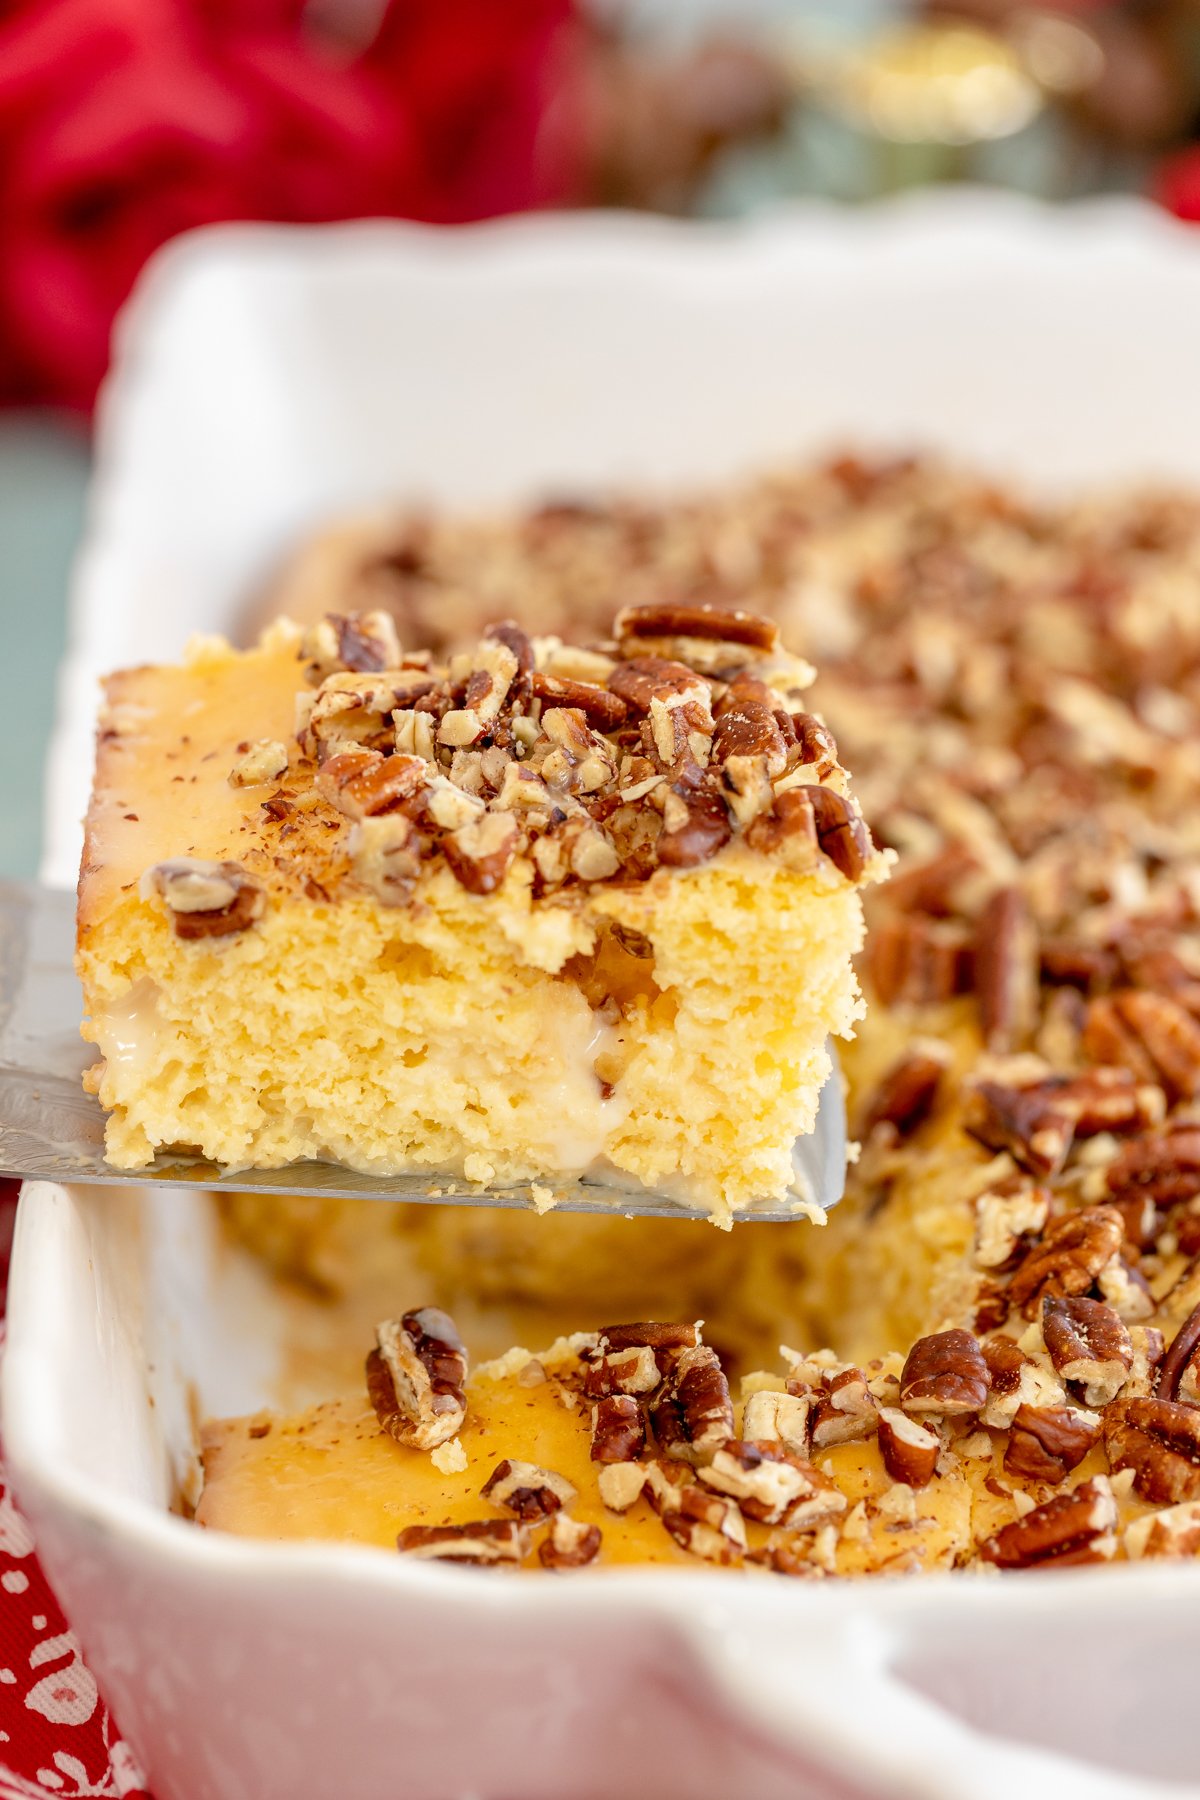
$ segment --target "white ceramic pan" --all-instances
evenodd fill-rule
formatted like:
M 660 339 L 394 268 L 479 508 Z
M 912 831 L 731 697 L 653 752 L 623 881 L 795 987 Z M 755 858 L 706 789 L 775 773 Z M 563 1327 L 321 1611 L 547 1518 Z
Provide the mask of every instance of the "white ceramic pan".
M 200 1532 L 169 1510 L 195 1484 L 195 1414 L 250 1409 L 273 1397 L 295 1319 L 245 1263 L 214 1248 L 208 1199 L 195 1191 L 34 1188 L 23 1196 L 11 1286 L 3 1413 L 9 1460 L 49 1573 L 160 1800 L 759 1800 L 919 1795 L 924 1800 L 1080 1799 L 1189 1792 L 1200 1774 L 1192 1717 L 1200 1670 L 1200 1569 L 1184 1566 L 849 1585 L 639 1571 L 521 1582 L 408 1564 L 370 1551 L 252 1544 Z M 736 230 L 602 219 L 539 220 L 442 235 L 397 226 L 207 232 L 161 257 L 125 322 L 119 374 L 104 403 L 101 457 L 50 779 L 47 879 L 73 882 L 90 765 L 96 675 L 115 663 L 174 655 L 192 629 L 222 629 L 295 532 L 338 508 L 395 494 L 468 504 L 610 481 L 703 479 L 838 441 L 936 445 L 1045 484 L 1200 473 L 1200 239 L 1124 204 L 1064 214 L 961 195 L 872 214 L 806 213 Z

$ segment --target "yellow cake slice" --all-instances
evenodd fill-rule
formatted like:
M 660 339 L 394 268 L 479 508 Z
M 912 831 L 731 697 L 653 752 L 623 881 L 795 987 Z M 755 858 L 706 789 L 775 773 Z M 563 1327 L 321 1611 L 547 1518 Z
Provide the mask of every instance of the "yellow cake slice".
M 776 628 L 745 612 L 663 606 L 627 610 L 604 647 L 583 651 L 500 624 L 446 666 L 402 649 L 383 614 L 327 619 L 306 635 L 281 622 L 246 654 L 205 640 L 180 667 L 129 670 L 110 680 L 80 884 L 78 954 L 90 1038 L 103 1056 L 90 1078 L 108 1114 L 108 1158 L 118 1168 L 145 1168 L 160 1149 L 191 1146 L 221 1164 L 271 1168 L 318 1157 L 380 1175 L 427 1170 L 485 1183 L 547 1183 L 587 1174 L 665 1188 L 726 1224 L 732 1209 L 790 1193 L 794 1139 L 811 1129 L 828 1066 L 827 1035 L 848 1032 L 861 1006 L 850 960 L 862 937 L 859 889 L 884 873 L 822 722 L 799 708 L 811 670 L 779 649 Z

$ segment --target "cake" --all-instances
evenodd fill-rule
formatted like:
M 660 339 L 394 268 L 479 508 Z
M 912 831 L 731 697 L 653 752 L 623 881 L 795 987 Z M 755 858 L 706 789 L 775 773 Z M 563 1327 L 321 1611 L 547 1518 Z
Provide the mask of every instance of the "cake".
M 843 458 L 810 470 L 784 470 L 709 496 L 563 512 L 534 532 L 528 515 L 505 526 L 505 581 L 521 580 L 518 552 L 565 609 L 573 570 L 590 562 L 594 589 L 624 594 L 638 546 L 637 581 L 668 583 L 681 598 L 770 611 L 822 664 L 814 698 L 841 746 L 876 841 L 898 855 L 891 881 L 867 895 L 868 943 L 858 962 L 868 1011 L 842 1054 L 852 1131 L 861 1145 L 843 1200 L 820 1232 L 759 1225 L 728 1240 L 688 1234 L 671 1274 L 672 1317 L 704 1316 L 724 1355 L 728 1316 L 754 1318 L 753 1340 L 735 1345 L 741 1375 L 771 1367 L 769 1329 L 832 1378 L 861 1369 L 877 1411 L 907 1412 L 888 1382 L 916 1357 L 962 1409 L 910 1408 L 949 1457 L 916 1504 L 931 1505 L 942 1481 L 970 1486 L 972 1519 L 950 1556 L 957 1566 L 988 1563 L 983 1546 L 1008 1528 L 998 1566 L 1078 1559 L 1071 1519 L 1101 1520 L 1097 1555 L 1195 1554 L 1200 1538 L 1200 992 L 1200 498 L 1138 490 L 1051 506 L 935 461 Z M 297 1213 L 239 1217 L 238 1233 L 276 1265 L 309 1272 L 336 1240 L 335 1307 L 381 1247 L 363 1213 L 329 1212 L 306 1241 Z M 530 1268 L 544 1303 L 578 1294 L 575 1331 L 619 1315 L 588 1289 L 598 1238 L 573 1273 Z M 796 1570 L 849 1556 L 862 1522 L 851 1507 L 814 1536 Z M 638 1238 L 639 1222 L 596 1220 L 609 1263 Z M 442 523 L 420 579 L 428 588 L 451 555 L 452 522 Z M 873 1463 L 885 1505 L 907 1510 L 913 1485 Z M 869 1407 L 861 1440 L 836 1451 L 841 1458 L 882 1458 Z M 454 1262 L 460 1225 L 448 1219 L 430 1266 Z M 739 1260 L 750 1234 L 782 1282 Z M 948 1364 L 928 1364 L 951 1333 Z
M 402 648 L 386 615 L 331 615 L 306 632 L 279 622 L 247 653 L 207 639 L 178 667 L 129 670 L 109 681 L 80 885 L 78 951 L 88 1037 L 102 1054 L 89 1079 L 108 1114 L 107 1157 L 116 1168 L 145 1169 L 159 1151 L 185 1146 L 222 1165 L 277 1168 L 307 1157 L 336 1160 L 364 1172 L 531 1186 L 538 1205 L 554 1204 L 554 1184 L 587 1175 L 619 1189 L 654 1187 L 728 1225 L 734 1210 L 795 1197 L 793 1141 L 811 1128 L 830 1063 L 827 1036 L 848 1033 L 860 1007 L 850 959 L 862 940 L 860 890 L 887 872 L 862 823 L 829 732 L 800 702 L 812 670 L 780 648 L 776 627 L 741 609 L 663 604 L 623 610 L 604 644 L 586 650 L 500 622 L 446 663 Z

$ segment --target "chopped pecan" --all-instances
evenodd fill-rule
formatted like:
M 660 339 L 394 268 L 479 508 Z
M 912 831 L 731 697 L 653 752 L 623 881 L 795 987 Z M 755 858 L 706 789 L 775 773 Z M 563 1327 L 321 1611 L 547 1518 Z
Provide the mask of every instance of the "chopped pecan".
M 710 605 L 692 605 L 661 603 L 627 607 L 618 613 L 613 626 L 614 636 L 620 645 L 632 640 L 681 638 L 714 641 L 724 644 L 741 645 L 762 653 L 774 652 L 779 642 L 778 625 L 763 616 L 738 609 L 717 608 Z
M 1125 1528 L 1124 1541 L 1127 1554 L 1131 1560 L 1179 1557 L 1193 1557 L 1200 1552 L 1200 1501 L 1189 1501 L 1136 1519 Z
M 1010 1051 L 1027 1037 L 1035 1021 L 1037 997 L 1037 934 L 1026 903 L 1017 887 L 999 889 L 982 909 L 977 924 L 974 962 L 976 987 L 985 1042 L 992 1051 Z
M 863 1371 L 856 1367 L 849 1367 L 828 1378 L 823 1396 L 818 1399 L 810 1421 L 810 1434 L 814 1449 L 825 1449 L 839 1443 L 861 1439 L 872 1434 L 877 1427 L 877 1407 Z
M 878 1438 L 885 1469 L 892 1479 L 916 1489 L 927 1485 L 934 1477 L 941 1444 L 936 1434 L 908 1416 L 899 1408 L 880 1408 L 878 1418 Z
M 1133 1350 L 1128 1329 L 1111 1306 L 1083 1295 L 1047 1295 L 1042 1302 L 1042 1325 L 1044 1341 L 1057 1373 L 1065 1381 L 1082 1383 L 1087 1406 L 1106 1406 L 1123 1387 L 1133 1361 Z
M 630 710 L 640 714 L 648 713 L 653 699 L 676 695 L 690 695 L 707 704 L 709 693 L 708 685 L 687 664 L 658 657 L 641 657 L 627 662 L 614 669 L 609 678 L 608 691 L 623 701 Z
M 592 1408 L 591 1459 L 602 1464 L 633 1462 L 641 1453 L 646 1443 L 645 1420 L 641 1405 L 634 1395 L 614 1394 L 600 1398 Z
M 964 927 L 932 919 L 900 916 L 890 909 L 875 921 L 867 946 L 867 966 L 875 993 L 886 1006 L 905 1001 L 931 1005 L 970 990 L 973 983 L 973 952 Z
M 510 691 L 514 699 L 522 699 L 529 691 L 534 669 L 534 654 L 531 642 L 525 631 L 513 619 L 490 623 L 484 630 L 484 641 L 497 641 L 507 648 L 515 660 L 516 670 L 512 678 Z
M 603 1464 L 598 1473 L 597 1482 L 601 1500 L 611 1511 L 626 1512 L 640 1496 L 646 1484 L 647 1474 L 645 1467 L 640 1463 L 630 1461 Z
M 604 732 L 615 731 L 627 721 L 629 710 L 626 701 L 617 693 L 595 685 L 535 671 L 532 677 L 532 690 L 535 697 L 555 708 L 570 708 L 582 713 L 588 724 Z
M 300 655 L 309 665 L 306 672 L 310 680 L 317 681 L 337 669 L 355 672 L 377 672 L 398 667 L 402 655 L 394 621 L 390 614 L 381 609 L 344 615 L 329 614 L 309 629 L 301 640 Z
M 704 1490 L 698 1486 L 685 1486 L 672 1490 L 677 1497 L 673 1501 L 662 1496 L 657 1509 L 665 1529 L 684 1550 L 704 1560 L 727 1566 L 740 1562 L 746 1548 L 745 1526 L 741 1512 L 733 1500 Z
M 1047 1227 L 1040 1245 L 1030 1251 L 1013 1276 L 1009 1290 L 1010 1302 L 1032 1319 L 1045 1296 L 1086 1294 L 1106 1267 L 1119 1256 L 1123 1237 L 1123 1220 L 1112 1206 L 1093 1206 L 1055 1220 Z
M 1075 1138 L 1080 1139 L 1104 1133 L 1140 1131 L 1160 1122 L 1165 1110 L 1165 1098 L 1160 1087 L 1137 1082 L 1127 1069 L 1101 1066 L 1065 1081 L 1057 1087 L 1057 1104 L 1073 1118 Z
M 585 1370 L 584 1393 L 589 1398 L 599 1398 L 615 1393 L 646 1394 L 657 1388 L 662 1378 L 655 1352 L 648 1344 L 607 1352 Z
M 1200 1410 L 1173 1400 L 1154 1397 L 1124 1397 L 1111 1404 L 1104 1417 L 1105 1444 L 1112 1467 L 1134 1469 L 1134 1488 L 1144 1500 L 1159 1503 L 1173 1503 L 1200 1497 Z
M 1065 1391 L 1058 1378 L 1023 1352 L 1016 1340 L 1006 1334 L 996 1334 L 982 1342 L 981 1350 L 991 1378 L 991 1387 L 987 1403 L 980 1416 L 982 1424 L 994 1430 L 1008 1430 L 1020 1407 L 1051 1408 L 1065 1403 Z
M 489 894 L 502 883 L 514 856 L 519 838 L 519 826 L 510 812 L 485 812 L 477 819 L 448 834 L 441 842 L 449 867 L 464 888 L 475 894 Z
M 549 1533 L 539 1547 L 539 1559 L 544 1567 L 555 1570 L 582 1567 L 595 1561 L 601 1548 L 602 1536 L 600 1528 L 594 1524 L 574 1520 L 560 1511 L 553 1517 Z
M 1129 1070 L 1137 1081 L 1147 1084 L 1157 1083 L 1160 1078 L 1158 1069 L 1138 1037 L 1124 1022 L 1113 996 L 1103 995 L 1089 1002 L 1082 1037 L 1082 1049 L 1098 1066 L 1117 1065 Z
M 770 809 L 755 817 L 745 830 L 745 842 L 749 848 L 763 855 L 776 857 L 788 867 L 801 870 L 811 866 L 818 849 L 815 815 L 806 789 L 789 789 L 776 796 Z
M 699 1325 L 695 1323 L 675 1322 L 642 1321 L 603 1326 L 599 1334 L 602 1349 L 607 1353 L 614 1351 L 645 1346 L 655 1351 L 671 1352 L 694 1348 L 700 1344 Z
M 285 744 L 275 739 L 262 739 L 255 742 L 238 745 L 238 757 L 229 774 L 230 785 L 236 787 L 261 785 L 282 775 L 288 769 L 289 757 Z
M 215 862 L 181 856 L 152 866 L 143 877 L 138 891 L 144 899 L 152 892 L 160 894 L 168 910 L 175 935 L 186 940 L 230 936 L 245 930 L 261 916 L 265 896 L 237 861 Z
M 781 1442 L 787 1450 L 806 1457 L 810 1446 L 809 1417 L 815 1401 L 808 1396 L 762 1390 L 749 1395 L 744 1404 L 742 1432 L 744 1439 L 756 1442 Z
M 1049 984 L 1076 987 L 1091 995 L 1103 993 L 1111 986 L 1116 974 L 1117 961 L 1112 952 L 1101 947 L 1066 938 L 1043 938 L 1040 950 L 1040 967 L 1042 979 Z
M 835 739 L 823 720 L 809 713 L 800 712 L 790 714 L 790 721 L 796 742 L 798 764 L 805 766 L 816 765 L 820 779 L 828 776 L 838 764 L 838 752 Z
M 1136 1264 L 1127 1262 L 1123 1254 L 1113 1258 L 1096 1278 L 1101 1295 L 1123 1320 L 1132 1321 L 1148 1318 L 1155 1309 L 1154 1298 L 1146 1278 Z
M 454 1437 L 465 1421 L 467 1361 L 465 1350 L 451 1319 L 439 1309 L 428 1307 L 406 1313 L 401 1319 L 382 1322 L 377 1328 L 377 1347 L 367 1356 L 366 1375 L 368 1395 L 384 1430 L 398 1442 L 420 1449 L 432 1449 Z
M 716 722 L 713 746 L 715 758 L 723 764 L 733 760 L 760 759 L 769 777 L 775 777 L 782 773 L 788 763 L 786 746 L 772 707 L 757 701 L 747 700 L 721 713 Z
M 913 1043 L 901 1059 L 890 1068 L 880 1081 L 869 1101 L 864 1117 L 863 1130 L 867 1134 L 883 1123 L 893 1126 L 900 1137 L 906 1136 L 927 1118 L 935 1105 L 942 1079 L 951 1060 L 950 1050 L 939 1041 L 922 1039 Z
M 1033 1184 L 1025 1177 L 1012 1177 L 979 1195 L 975 1201 L 976 1221 L 975 1262 L 981 1268 L 996 1269 L 1005 1267 L 1019 1251 L 1024 1240 L 1038 1234 L 1045 1225 L 1048 1214 L 1050 1196 L 1048 1188 Z
M 1168 1093 L 1176 1098 L 1194 1098 L 1200 1091 L 1200 1025 L 1176 999 L 1162 994 L 1127 989 L 1113 996 L 1113 1004 L 1122 1023 L 1148 1055 Z
M 1021 1405 L 1014 1416 L 1005 1453 L 1004 1466 L 1010 1473 L 1053 1484 L 1060 1481 L 1079 1464 L 1099 1439 L 1101 1426 L 1100 1415 L 1067 1406 L 1041 1407 Z
M 744 1515 L 769 1525 L 791 1520 L 793 1507 L 803 1511 L 825 1487 L 820 1472 L 802 1458 L 786 1452 L 777 1442 L 729 1441 L 716 1451 L 711 1462 L 697 1471 L 701 1483 L 736 1500 Z
M 1159 1370 L 1157 1392 L 1160 1398 L 1173 1401 L 1180 1396 L 1182 1382 L 1184 1386 L 1183 1397 L 1191 1404 L 1196 1404 L 1200 1396 L 1197 1390 L 1196 1367 L 1197 1353 L 1200 1349 L 1200 1305 L 1197 1305 L 1183 1322 L 1164 1354 Z
M 316 785 L 319 792 L 348 817 L 357 820 L 380 815 L 403 807 L 426 789 L 433 774 L 430 764 L 423 757 L 399 753 L 384 757 L 378 752 L 353 747 L 329 757 L 317 774 Z
M 520 1519 L 527 1522 L 543 1519 L 570 1505 L 577 1496 L 577 1491 L 567 1479 L 556 1472 L 524 1461 L 505 1459 L 496 1465 L 481 1491 L 482 1497 L 512 1512 Z
M 989 1149 L 1008 1151 L 1021 1165 L 1037 1176 L 1053 1175 L 1063 1166 L 1074 1138 L 1074 1122 L 1069 1110 L 1058 1102 L 1058 1084 L 1049 1081 L 1021 1087 L 984 1079 L 975 1085 L 975 1108 L 965 1128 Z
M 414 1525 L 405 1528 L 398 1534 L 397 1547 L 403 1554 L 421 1559 L 446 1560 L 483 1565 L 522 1562 L 530 1549 L 529 1527 L 518 1520 L 499 1520 L 489 1519 L 439 1526 Z
M 849 881 L 857 881 L 862 875 L 873 851 L 870 833 L 861 815 L 852 801 L 833 789 L 819 785 L 811 785 L 790 791 L 806 795 L 812 805 L 819 848 Z
M 1026 1569 L 1052 1563 L 1063 1565 L 1109 1560 L 1116 1551 L 1117 1508 L 1107 1479 L 1095 1477 L 1083 1482 L 1070 1493 L 1056 1496 L 1009 1525 L 980 1545 L 980 1554 L 987 1561 L 1005 1569 Z
M 732 829 L 727 809 L 720 796 L 699 779 L 699 771 L 684 770 L 667 788 L 663 816 L 663 827 L 657 842 L 658 861 L 666 866 L 691 867 L 709 859 L 730 840 Z
M 977 1412 L 987 1401 L 991 1378 L 977 1340 L 969 1332 L 955 1328 L 920 1338 L 911 1348 L 905 1361 L 900 1380 L 900 1406 L 906 1412 L 930 1413 L 945 1416 Z
M 667 1455 L 696 1463 L 706 1462 L 720 1445 L 734 1437 L 734 1414 L 728 1384 L 716 1352 L 702 1344 L 681 1350 L 664 1387 L 651 1402 L 651 1415 L 658 1444 Z
M 1200 1196 L 1200 1127 L 1185 1126 L 1139 1137 L 1123 1147 L 1106 1171 L 1105 1178 L 1109 1191 L 1115 1195 L 1125 1195 L 1132 1191 L 1147 1194 L 1158 1205 L 1164 1207 Z

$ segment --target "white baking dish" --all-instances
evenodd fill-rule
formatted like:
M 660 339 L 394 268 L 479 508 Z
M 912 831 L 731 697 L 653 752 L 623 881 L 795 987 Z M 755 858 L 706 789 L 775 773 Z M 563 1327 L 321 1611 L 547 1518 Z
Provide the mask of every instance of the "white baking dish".
M 624 1800 L 769 1800 L 769 1796 L 1094 1797 L 1185 1791 L 1197 1770 L 1190 1713 L 1200 1666 L 1200 1571 L 1190 1566 L 851 1586 L 632 1572 L 524 1581 L 405 1564 L 374 1552 L 249 1544 L 199 1532 L 167 1509 L 194 1477 L 194 1413 L 249 1409 L 272 1397 L 294 1317 L 236 1257 L 214 1254 L 207 1198 L 194 1192 L 66 1190 L 41 1186 L 23 1196 L 13 1273 L 4 1399 L 8 1456 L 52 1578 L 160 1800 Z M 839 440 L 936 444 L 1039 481 L 1122 480 L 1154 472 L 1200 481 L 1200 240 L 1126 204 L 1053 215 L 1010 201 L 958 197 L 864 215 L 812 212 L 736 231 L 609 219 L 540 220 L 443 235 L 401 226 L 207 232 L 163 256 L 124 325 L 120 374 L 105 400 L 100 465 L 52 766 L 47 877 L 74 880 L 97 674 L 114 663 L 174 654 L 192 629 L 224 629 L 295 530 L 338 507 L 396 494 L 467 503 L 622 479 L 694 480 Z

